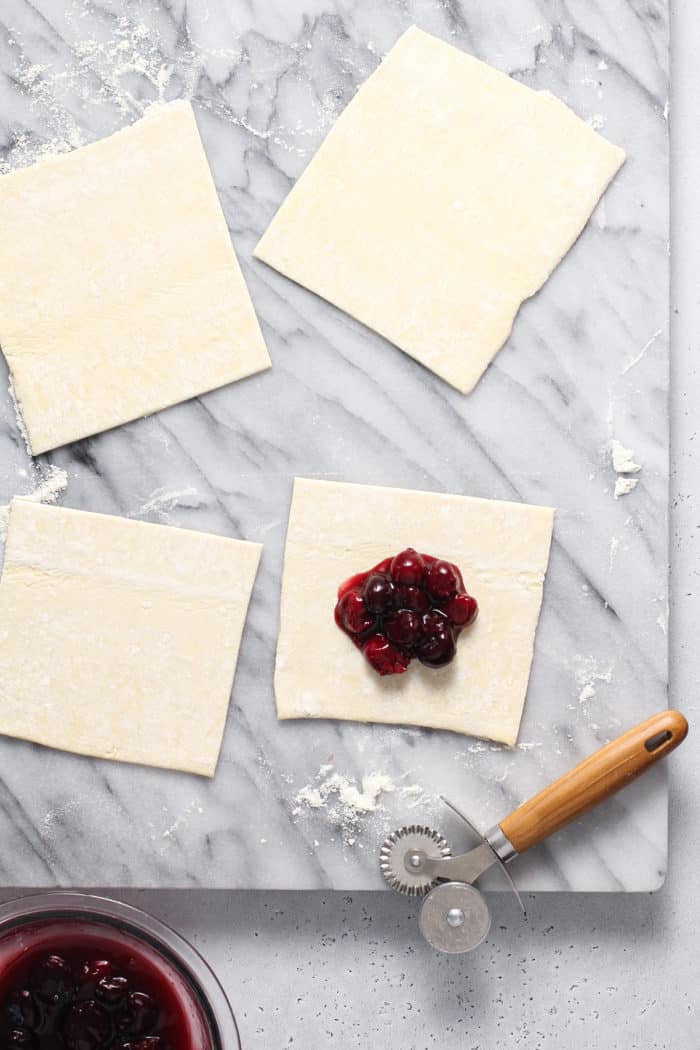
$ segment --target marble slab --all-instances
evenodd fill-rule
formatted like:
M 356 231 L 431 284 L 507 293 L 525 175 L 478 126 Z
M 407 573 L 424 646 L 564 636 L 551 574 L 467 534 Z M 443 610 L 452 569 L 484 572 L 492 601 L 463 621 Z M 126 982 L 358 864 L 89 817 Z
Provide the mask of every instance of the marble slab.
M 90 760 L 0 738 L 0 883 L 9 886 L 179 886 L 380 889 L 376 851 L 385 832 L 406 821 L 435 823 L 460 847 L 468 842 L 436 798 L 444 792 L 484 828 L 603 742 L 666 704 L 668 386 L 668 13 L 665 0 L 462 0 L 342 0 L 199 0 L 125 4 L 120 0 L 5 0 L 0 11 L 0 167 L 8 171 L 47 152 L 94 140 L 133 120 L 156 100 L 191 97 L 226 216 L 274 363 L 272 371 L 32 461 L 26 452 L 9 392 L 0 394 L 0 501 L 33 490 L 52 464 L 68 472 L 64 505 L 170 523 L 265 543 L 264 556 L 242 648 L 221 762 L 214 780 Z M 536 88 L 551 90 L 628 152 L 628 160 L 576 245 L 539 295 L 524 306 L 507 345 L 472 395 L 465 398 L 362 325 L 250 258 L 257 239 L 338 114 L 404 29 L 414 22 Z M 519 747 L 513 750 L 447 733 L 321 722 L 277 724 L 272 689 L 281 563 L 292 479 L 295 474 L 532 502 L 558 507 L 551 564 Z M 522 890 L 652 890 L 663 881 L 666 865 L 667 798 L 665 773 L 660 767 L 619 797 L 518 862 L 512 871 Z M 312 789 L 334 772 L 349 784 L 382 773 L 376 811 L 359 814 L 333 797 L 320 807 Z M 633 450 L 642 469 L 636 491 L 616 500 L 609 444 L 614 437 Z

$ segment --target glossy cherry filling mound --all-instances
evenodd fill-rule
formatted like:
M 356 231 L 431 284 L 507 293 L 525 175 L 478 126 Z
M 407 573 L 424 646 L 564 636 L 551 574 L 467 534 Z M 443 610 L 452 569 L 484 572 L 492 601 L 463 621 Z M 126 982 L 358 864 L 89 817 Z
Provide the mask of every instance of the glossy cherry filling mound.
M 186 981 L 167 960 L 145 943 L 119 930 L 97 932 L 59 921 L 52 937 L 44 924 L 29 925 L 14 933 L 14 947 L 0 949 L 0 1050 L 23 1048 L 30 1050 L 212 1050 L 200 1009 Z
M 428 667 L 439 668 L 451 662 L 455 655 L 457 636 L 474 622 L 478 614 L 478 601 L 467 592 L 460 570 L 452 563 L 408 548 L 393 557 L 386 558 L 370 570 L 352 577 L 340 586 L 335 611 L 336 623 L 364 653 L 369 663 L 380 675 L 399 674 L 406 671 L 413 657 Z

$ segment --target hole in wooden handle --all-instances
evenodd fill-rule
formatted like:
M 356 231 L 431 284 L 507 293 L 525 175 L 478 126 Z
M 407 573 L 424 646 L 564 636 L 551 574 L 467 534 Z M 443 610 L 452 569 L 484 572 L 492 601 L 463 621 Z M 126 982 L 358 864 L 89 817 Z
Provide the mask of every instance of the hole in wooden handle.
M 673 734 L 671 730 L 664 730 L 652 736 L 645 741 L 645 749 L 649 752 L 653 752 L 673 738 Z

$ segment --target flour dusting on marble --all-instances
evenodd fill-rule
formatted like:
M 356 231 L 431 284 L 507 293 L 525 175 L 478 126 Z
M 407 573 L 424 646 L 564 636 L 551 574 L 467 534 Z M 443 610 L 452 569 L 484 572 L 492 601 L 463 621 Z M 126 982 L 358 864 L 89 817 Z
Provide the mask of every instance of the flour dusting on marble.
M 28 433 L 24 421 L 20 405 L 11 376 L 9 379 L 8 389 L 11 401 L 14 409 L 17 426 L 24 443 L 28 455 L 32 456 Z
M 18 34 L 10 38 L 10 46 L 19 53 L 12 76 L 30 102 L 29 106 L 39 117 L 43 133 L 21 131 L 14 134 L 0 161 L 0 173 L 7 173 L 78 148 L 91 140 L 86 138 L 69 106 L 93 107 L 99 102 L 115 106 L 130 122 L 142 116 L 151 108 L 164 102 L 174 67 L 162 54 L 158 35 L 142 22 L 122 16 L 117 19 L 111 38 L 99 40 L 89 36 L 78 40 L 73 49 L 74 64 L 63 68 L 28 62 L 22 48 L 23 42 Z M 202 60 L 196 61 L 194 51 L 184 46 L 179 56 L 179 81 L 173 97 L 191 98 L 203 68 Z M 138 86 L 148 85 L 145 99 L 134 88 L 134 77 L 138 77 Z
M 610 442 L 610 449 L 613 469 L 617 475 L 614 490 L 614 498 L 617 499 L 630 493 L 636 488 L 639 478 L 629 476 L 638 473 L 642 470 L 642 465 L 634 461 L 634 451 L 626 447 L 616 438 L 612 438 Z M 611 569 L 614 556 L 614 552 L 611 547 L 610 564 Z
M 162 833 L 162 839 L 177 839 L 178 833 L 188 827 L 190 817 L 196 813 L 201 814 L 204 812 L 202 807 L 197 800 L 191 800 L 180 815 Z
M 408 809 L 433 801 L 420 784 L 398 784 L 388 774 L 375 771 L 356 779 L 336 772 L 332 764 L 323 764 L 313 780 L 298 791 L 294 799 L 295 805 L 292 815 L 297 817 L 305 811 L 322 811 L 330 821 L 342 830 L 346 845 L 354 845 L 362 820 L 381 808 L 381 797 L 386 794 L 400 794 L 406 801 Z
M 616 480 L 614 492 L 614 498 L 617 499 L 627 495 L 633 491 L 638 484 L 638 479 L 629 477 L 619 476 Z
M 231 73 L 251 60 L 238 35 L 229 33 L 227 46 L 205 47 L 191 39 L 185 20 L 173 54 L 168 54 L 160 32 L 135 14 L 122 14 L 112 23 L 110 36 L 100 38 L 86 33 L 76 20 L 93 13 L 90 1 L 76 2 L 66 22 L 77 24 L 81 32 L 71 48 L 71 62 L 63 67 L 29 62 L 24 52 L 24 41 L 19 31 L 9 38 L 10 47 L 17 56 L 12 76 L 38 115 L 42 133 L 17 131 L 6 148 L 0 151 L 0 175 L 74 149 L 93 140 L 92 134 L 85 136 L 72 110 L 88 112 L 99 104 L 116 108 L 128 124 L 146 115 L 150 110 L 174 99 L 193 100 L 203 81 L 210 80 L 210 63 L 223 64 Z M 225 90 L 213 96 L 199 94 L 197 103 L 257 138 L 265 140 L 290 153 L 306 156 L 315 149 L 323 132 L 335 122 L 342 106 L 333 91 L 312 99 L 315 112 L 309 127 L 298 121 L 292 125 L 278 124 L 257 128 L 246 112 L 236 112 Z M 311 50 L 311 41 L 290 43 L 292 50 Z M 364 66 L 357 71 L 364 78 L 368 71 Z M 289 140 L 306 140 L 301 147 Z
M 15 132 L 5 156 L 0 156 L 0 174 L 5 174 L 15 169 L 25 167 L 46 158 L 70 151 L 84 144 L 84 137 L 77 123 L 68 110 L 59 103 L 56 97 L 57 81 L 67 81 L 71 74 L 67 72 L 52 72 L 48 66 L 28 62 L 22 54 L 14 71 L 15 80 L 30 100 L 30 108 L 41 115 L 41 125 L 46 128 L 46 137 L 39 138 L 35 132 L 20 131 Z M 17 47 L 17 41 L 12 39 L 10 43 Z
M 619 474 L 636 473 L 641 472 L 642 466 L 634 461 L 634 452 L 630 449 L 626 448 L 621 442 L 614 438 L 611 441 L 611 449 L 613 469 Z
M 163 519 L 168 520 L 168 512 L 178 507 L 183 507 L 189 509 L 199 509 L 205 502 L 200 493 L 192 486 L 188 486 L 181 489 L 170 489 L 163 487 L 156 489 L 151 495 L 139 508 L 137 513 L 141 516 L 149 514 L 154 514 Z
M 613 670 L 612 666 L 605 671 L 601 671 L 594 657 L 576 657 L 575 679 L 579 692 L 578 701 L 582 704 L 588 702 L 596 696 L 598 683 L 611 684 L 613 677 Z
M 68 477 L 66 470 L 51 464 L 45 476 L 41 477 L 34 490 L 25 494 L 20 494 L 16 497 L 31 502 L 53 504 L 67 487 Z M 0 540 L 4 540 L 6 536 L 9 517 L 9 505 L 2 505 L 0 509 Z
M 380 796 L 384 793 L 393 793 L 396 789 L 394 783 L 388 775 L 376 772 L 363 776 L 359 786 L 354 778 L 350 778 L 330 771 L 328 766 L 322 766 L 316 779 L 319 783 L 306 785 L 297 793 L 295 801 L 310 808 L 317 809 L 327 805 L 330 799 L 337 797 L 340 806 L 346 815 L 376 812 Z
M 89 38 L 79 41 L 74 48 L 79 60 L 78 71 L 84 75 L 88 73 L 96 74 L 100 83 L 98 94 L 102 99 L 115 103 L 123 114 L 128 116 L 143 115 L 150 107 L 166 102 L 166 92 L 174 72 L 174 64 L 164 58 L 158 36 L 146 24 L 123 15 L 117 21 L 112 39 L 100 40 Z M 179 64 L 179 71 L 186 70 L 187 74 L 177 90 L 178 97 L 191 98 L 202 68 L 196 64 L 194 50 L 186 44 L 180 57 L 185 60 Z M 143 78 L 151 88 L 152 98 L 139 99 L 130 88 L 129 79 L 135 76 Z

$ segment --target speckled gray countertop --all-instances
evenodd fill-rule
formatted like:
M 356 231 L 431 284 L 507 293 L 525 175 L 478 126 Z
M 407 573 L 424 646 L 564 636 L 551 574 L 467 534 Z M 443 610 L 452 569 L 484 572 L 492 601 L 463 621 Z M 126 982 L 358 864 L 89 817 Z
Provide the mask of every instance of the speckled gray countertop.
M 408 1050 L 492 1050 L 495 1046 L 548 1050 L 584 1046 L 590 1050 L 696 1050 L 700 1042 L 697 1026 L 700 908 L 697 895 L 698 811 L 700 796 L 696 741 L 700 668 L 696 627 L 700 611 L 700 454 L 696 442 L 700 381 L 697 365 L 700 337 L 700 204 L 700 142 L 696 133 L 700 91 L 697 73 L 700 10 L 692 0 L 675 0 L 672 118 L 674 165 L 674 285 L 672 407 L 673 434 L 672 517 L 671 702 L 689 715 L 692 735 L 670 766 L 671 806 L 669 872 L 665 887 L 654 895 L 541 894 L 528 899 L 529 920 L 521 921 L 514 902 L 503 894 L 493 898 L 494 926 L 487 942 L 476 954 L 460 958 L 438 957 L 418 939 L 412 902 L 388 895 L 357 895 L 148 891 L 122 895 L 174 924 L 198 945 L 222 978 L 238 1015 L 245 1050 L 281 1050 L 285 1047 Z

